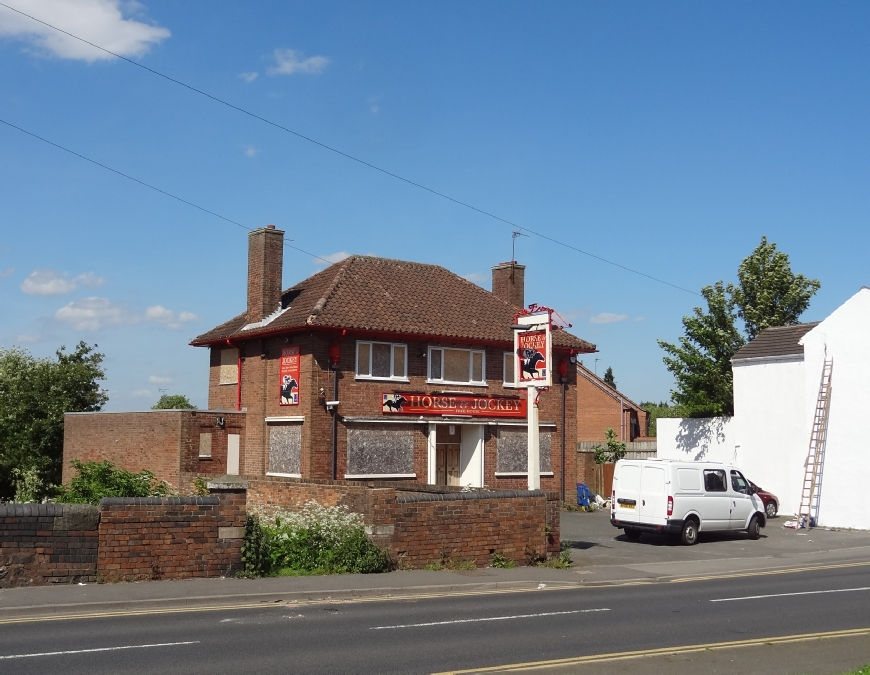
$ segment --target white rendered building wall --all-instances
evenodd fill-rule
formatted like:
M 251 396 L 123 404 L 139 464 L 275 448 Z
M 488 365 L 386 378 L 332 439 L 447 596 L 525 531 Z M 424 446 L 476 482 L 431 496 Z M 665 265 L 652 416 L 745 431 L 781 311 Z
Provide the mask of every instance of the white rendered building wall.
M 732 363 L 735 411 L 734 421 L 735 463 L 751 481 L 776 495 L 780 501 L 779 513 L 785 517 L 798 511 L 808 440 L 808 429 L 805 422 L 804 360 L 802 356 L 738 361 Z
M 733 421 L 728 417 L 712 418 L 657 418 L 657 458 L 668 459 L 677 459 L 685 461 L 711 461 L 732 463 L 734 454 Z
M 825 354 L 833 358 L 831 405 L 824 466 L 822 477 L 819 524 L 825 526 L 870 529 L 870 509 L 862 506 L 870 478 L 870 442 L 867 431 L 868 405 L 870 401 L 870 289 L 864 288 L 803 337 L 806 371 L 805 384 L 805 428 L 808 435 L 813 417 Z

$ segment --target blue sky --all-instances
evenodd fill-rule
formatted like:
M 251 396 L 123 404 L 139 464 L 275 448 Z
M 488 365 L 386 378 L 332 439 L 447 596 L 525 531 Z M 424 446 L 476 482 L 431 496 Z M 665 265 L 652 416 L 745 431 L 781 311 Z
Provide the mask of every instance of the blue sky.
M 689 2 L 656 3 L 382 2 L 117 2 L 106 0 L 2 0 L 24 11 L 322 142 L 543 234 L 692 291 L 720 279 L 733 280 L 738 264 L 765 235 L 791 256 L 793 269 L 823 282 L 803 320 L 819 320 L 868 283 L 870 92 L 870 6 L 865 3 Z M 353 252 L 440 264 L 489 288 L 490 266 L 510 258 L 511 227 L 361 166 L 57 34 L 0 7 L 0 118 L 253 228 L 274 222 L 299 248 L 327 258 Z M 207 404 L 207 351 L 187 346 L 189 339 L 244 310 L 246 232 L 0 124 L 0 346 L 23 346 L 40 356 L 85 339 L 105 352 L 111 410 L 148 408 L 164 390 Z M 672 382 L 655 339 L 675 340 L 700 297 L 638 276 L 534 236 L 517 240 L 517 259 L 526 265 L 527 300 L 554 306 L 574 323 L 573 332 L 599 345 L 598 373 L 612 365 L 620 390 L 636 400 L 667 399 Z M 285 251 L 284 287 L 322 268 L 323 262 L 289 249 Z

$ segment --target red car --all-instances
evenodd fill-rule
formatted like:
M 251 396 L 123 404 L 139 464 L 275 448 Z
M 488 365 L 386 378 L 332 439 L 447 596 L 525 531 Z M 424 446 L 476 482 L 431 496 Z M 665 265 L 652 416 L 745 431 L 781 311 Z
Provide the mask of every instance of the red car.
M 764 490 L 751 481 L 749 481 L 751 486 L 756 490 L 756 494 L 762 501 L 768 518 L 772 518 L 777 514 L 779 506 L 779 499 L 773 494 Z

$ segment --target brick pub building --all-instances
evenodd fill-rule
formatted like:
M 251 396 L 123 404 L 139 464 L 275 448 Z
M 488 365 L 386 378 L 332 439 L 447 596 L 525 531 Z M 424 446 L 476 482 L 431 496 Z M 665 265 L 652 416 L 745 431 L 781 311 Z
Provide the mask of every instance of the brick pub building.
M 192 340 L 191 345 L 210 349 L 209 412 L 231 411 L 244 414 L 244 426 L 223 434 L 217 444 L 213 426 L 200 429 L 201 458 L 187 460 L 206 474 L 217 459 L 231 473 L 345 480 L 390 479 L 445 485 L 518 489 L 527 488 L 526 392 L 513 387 L 512 323 L 524 300 L 524 266 L 509 262 L 494 267 L 492 293 L 438 266 L 366 256 L 350 256 L 282 292 L 283 232 L 271 226 L 249 233 L 247 311 Z M 539 396 L 542 490 L 562 490 L 562 462 L 569 484 L 574 474 L 576 436 L 576 368 L 567 366 L 572 355 L 596 351 L 594 346 L 562 330 L 553 331 L 554 383 L 565 380 Z

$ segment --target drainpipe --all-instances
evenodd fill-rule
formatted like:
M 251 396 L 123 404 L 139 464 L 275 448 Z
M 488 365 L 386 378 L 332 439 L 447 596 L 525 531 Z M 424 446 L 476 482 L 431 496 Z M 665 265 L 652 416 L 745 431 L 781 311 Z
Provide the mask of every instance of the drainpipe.
M 337 407 L 332 408 L 332 480 L 337 480 L 337 438 L 338 414 Z M 338 388 L 338 375 L 339 365 L 334 363 L 331 367 L 333 371 L 333 401 L 339 401 L 338 397 L 339 393 Z
M 565 440 L 566 432 L 566 398 L 567 378 L 563 377 L 562 382 L 561 413 L 561 468 L 560 473 L 561 477 L 560 496 L 560 500 L 564 505 L 565 499 L 565 454 L 566 444 Z
M 237 383 L 236 410 L 241 412 L 241 397 L 242 375 L 242 351 L 240 346 L 233 345 L 231 341 L 227 338 L 226 343 L 230 348 L 236 348 L 238 352 L 237 363 Z

